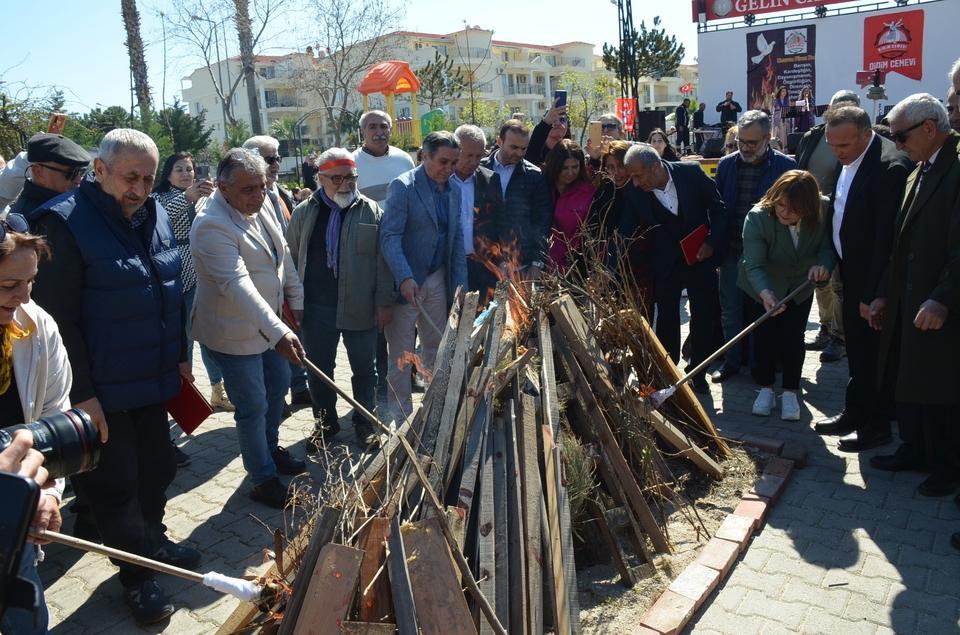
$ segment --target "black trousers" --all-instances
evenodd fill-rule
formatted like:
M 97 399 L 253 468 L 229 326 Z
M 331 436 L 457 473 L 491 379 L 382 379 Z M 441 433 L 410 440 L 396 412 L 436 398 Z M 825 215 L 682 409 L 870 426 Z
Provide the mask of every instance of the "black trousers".
M 960 479 L 960 403 L 946 404 L 897 403 L 896 408 L 899 432 L 903 445 L 898 452 L 906 453 L 924 462 L 933 474 L 950 479 Z
M 858 430 L 871 430 L 879 432 L 889 432 L 893 404 L 889 396 L 882 394 L 878 387 L 878 364 L 879 332 L 871 328 L 866 320 L 861 317 L 859 312 L 860 292 L 845 285 L 844 294 L 842 301 L 842 316 L 849 370 L 849 376 L 845 397 L 845 412 L 856 421 Z
M 754 354 L 754 377 L 760 386 L 774 386 L 777 361 L 782 363 L 782 387 L 786 390 L 799 390 L 801 374 L 805 353 L 804 339 L 806 324 L 812 304 L 813 296 L 799 303 L 789 302 L 783 312 L 766 320 L 753 332 Z M 753 322 L 766 312 L 762 304 L 750 298 L 745 316 L 747 322 Z
M 167 499 L 165 493 L 177 470 L 165 406 L 157 404 L 119 412 L 105 413 L 110 439 L 101 448 L 99 463 L 95 470 L 74 476 L 73 481 L 89 507 L 105 545 L 149 557 L 151 537 L 164 530 L 162 523 Z M 113 561 L 119 568 L 120 580 L 124 587 L 132 587 L 154 576 L 152 571 L 126 563 Z
M 679 363 L 681 349 L 680 336 L 680 302 L 682 289 L 687 288 L 691 318 L 690 342 L 691 350 L 691 365 L 696 366 L 713 352 L 712 346 L 716 318 L 719 314 L 719 303 L 718 280 L 715 269 L 707 263 L 699 263 L 693 266 L 679 264 L 676 271 L 667 280 L 656 282 L 654 295 L 657 313 L 655 331 L 658 338 L 666 349 L 674 363 Z M 698 377 L 704 377 L 702 372 Z

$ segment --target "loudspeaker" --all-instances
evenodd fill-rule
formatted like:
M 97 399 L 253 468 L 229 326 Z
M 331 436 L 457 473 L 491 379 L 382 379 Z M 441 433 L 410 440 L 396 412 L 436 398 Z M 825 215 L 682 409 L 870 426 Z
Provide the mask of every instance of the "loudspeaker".
M 701 150 L 701 154 L 704 158 L 711 159 L 723 157 L 724 138 L 722 137 L 715 137 L 705 140 Z
M 637 139 L 645 142 L 651 131 L 657 128 L 665 129 L 665 121 L 666 113 L 654 110 L 652 111 L 640 111 L 638 114 L 636 127 L 637 133 Z
M 804 133 L 794 132 L 796 133 L 789 133 L 788 135 L 786 147 L 785 152 L 790 155 L 795 155 L 799 145 Z

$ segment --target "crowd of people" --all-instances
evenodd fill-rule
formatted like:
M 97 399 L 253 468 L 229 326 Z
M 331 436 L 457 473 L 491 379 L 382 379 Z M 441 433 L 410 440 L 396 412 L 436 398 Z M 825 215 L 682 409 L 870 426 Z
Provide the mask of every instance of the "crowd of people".
M 315 453 L 340 430 L 336 393 L 303 368 L 307 359 L 331 377 L 341 339 L 349 360 L 353 398 L 386 421 L 401 422 L 412 413 L 413 372 L 432 368 L 443 326 L 458 288 L 488 293 L 504 275 L 530 281 L 584 267 L 586 240 L 610 241 L 605 263 L 639 290 L 659 338 L 674 362 L 696 365 L 758 317 L 771 314 L 745 345 L 732 347 L 709 379 L 721 383 L 749 368 L 758 387 L 752 414 L 769 417 L 777 405 L 776 374 L 781 371 L 780 417 L 799 421 L 804 349 L 843 348 L 850 363 L 844 410 L 814 426 L 822 435 L 841 435 L 839 450 L 857 452 L 889 444 L 895 420 L 902 440 L 895 453 L 871 458 L 874 469 L 926 471 L 919 494 L 944 497 L 960 489 L 960 422 L 956 422 L 960 366 L 947 353 L 960 345 L 960 170 L 957 99 L 960 63 L 945 106 L 928 93 L 911 95 L 892 108 L 878 133 L 851 90 L 836 93 L 821 125 L 807 130 L 795 159 L 771 147 L 778 116 L 741 108 L 731 93 L 716 107 L 732 132 L 714 180 L 695 162 L 680 161 L 663 130 L 653 130 L 645 142 L 631 142 L 615 114 L 603 115 L 601 144 L 582 147 L 572 140 L 565 107 L 554 107 L 530 130 L 522 119 L 504 121 L 490 150 L 483 130 L 473 125 L 428 134 L 418 162 L 389 142 L 393 122 L 386 112 L 371 110 L 360 119 L 361 146 L 354 151 L 334 147 L 308 159 L 312 184 L 299 200 L 279 184 L 279 143 L 261 135 L 225 152 L 212 179 L 200 178 L 194 157 L 181 151 L 163 161 L 149 136 L 129 128 L 107 133 L 94 159 L 78 145 L 58 134 L 37 134 L 27 145 L 28 178 L 0 222 L 0 417 L 17 423 L 73 405 L 88 412 L 104 443 L 97 469 L 71 478 L 79 509 L 75 533 L 188 569 L 200 565 L 200 551 L 169 540 L 163 522 L 167 488 L 188 457 L 172 443 L 165 404 L 192 378 L 194 341 L 212 386 L 211 404 L 233 413 L 239 450 L 254 500 L 282 509 L 291 496 L 281 478 L 306 472 L 305 461 L 279 445 L 279 427 L 290 405 L 310 406 L 316 423 L 307 450 Z M 140 622 L 167 618 L 174 608 L 151 571 L 120 562 L 124 598 Z M 43 480 L 22 436 L 1 458 Z M 37 523 L 58 528 L 61 483 L 47 489 Z M 378 442 L 374 430 L 355 412 L 352 429 L 362 443 Z M 814 298 L 819 306 L 820 331 L 810 343 L 803 337 Z M 689 346 L 681 344 L 681 297 L 689 298 Z M 5 621 L 19 617 L 11 611 L 3 623 L 4 632 L 33 632 Z M 708 392 L 705 371 L 692 380 L 695 391 Z M 689 120 L 684 120 L 681 150 L 689 144 Z

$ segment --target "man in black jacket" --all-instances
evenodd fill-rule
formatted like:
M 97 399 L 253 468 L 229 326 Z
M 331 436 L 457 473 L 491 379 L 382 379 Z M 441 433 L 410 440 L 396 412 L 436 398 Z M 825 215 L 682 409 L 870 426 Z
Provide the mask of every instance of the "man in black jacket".
M 848 435 L 841 439 L 839 447 L 842 451 L 857 452 L 891 442 L 890 421 L 893 407 L 888 395 L 880 395 L 876 384 L 878 336 L 869 326 L 869 305 L 876 299 L 881 275 L 890 256 L 895 230 L 895 220 L 903 196 L 906 178 L 914 166 L 905 154 L 897 150 L 894 143 L 875 134 L 865 111 L 855 106 L 844 106 L 827 111 L 825 137 L 842 168 L 835 184 L 828 221 L 839 260 L 838 268 L 843 285 L 842 314 L 850 376 L 846 389 L 845 411 L 816 424 L 817 433 Z
M 657 314 L 656 334 L 676 364 L 680 357 L 680 321 L 679 308 L 682 288 L 687 288 L 690 305 L 691 323 L 691 364 L 695 366 L 709 355 L 718 307 L 718 281 L 716 273 L 718 258 L 727 241 L 726 207 L 714 181 L 706 175 L 696 162 L 663 162 L 654 148 L 646 143 L 638 143 L 627 151 L 624 162 L 636 189 L 625 213 L 634 217 L 620 222 L 625 235 L 632 235 L 628 227 L 642 223 L 649 227 L 649 239 L 652 244 L 652 263 Z M 697 392 L 708 393 L 708 386 L 702 373 L 693 379 L 693 387 Z M 696 239 L 697 231 L 707 230 L 705 238 Z
M 736 123 L 742 110 L 741 106 L 737 101 L 733 100 L 733 91 L 727 91 L 725 95 L 725 99 L 716 106 L 716 111 L 720 113 L 720 122 L 724 130 Z
M 495 223 L 497 219 L 499 209 L 498 202 L 502 202 L 502 197 L 495 196 L 492 186 L 494 174 L 490 169 L 479 166 L 485 154 L 486 139 L 483 130 L 476 126 L 465 123 L 456 129 L 455 134 L 461 145 L 461 152 L 452 178 L 461 188 L 461 224 L 464 241 L 464 251 L 467 258 L 468 280 L 469 290 L 481 292 L 481 303 L 495 286 L 498 278 L 489 267 L 499 268 L 502 263 Z
M 480 166 L 493 171 L 491 192 L 496 209 L 493 231 L 502 249 L 514 249 L 518 250 L 517 265 L 527 279 L 537 279 L 544 268 L 553 218 L 553 208 L 547 183 L 540 169 L 523 158 L 529 142 L 529 133 L 520 120 L 508 120 L 501 128 L 498 139 L 498 149 L 480 162 Z
M 675 114 L 676 140 L 676 150 L 682 154 L 689 150 L 690 140 L 690 115 L 689 108 L 691 103 L 689 98 L 685 98 L 680 106 L 676 107 Z
M 91 157 L 82 147 L 62 135 L 49 133 L 41 133 L 31 137 L 27 144 L 27 159 L 30 164 L 30 175 L 24 182 L 23 190 L 17 198 L 10 206 L 10 213 L 26 214 L 38 208 L 52 198 L 77 188 L 89 165 Z

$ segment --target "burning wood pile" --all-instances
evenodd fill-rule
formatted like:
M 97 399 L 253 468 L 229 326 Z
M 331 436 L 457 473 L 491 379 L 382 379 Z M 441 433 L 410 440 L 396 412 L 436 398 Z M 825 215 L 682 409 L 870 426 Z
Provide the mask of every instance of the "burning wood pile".
M 657 566 L 658 554 L 671 553 L 666 516 L 682 512 L 696 525 L 696 513 L 679 492 L 679 481 L 698 471 L 716 479 L 722 477 L 719 462 L 731 453 L 686 384 L 657 411 L 646 399 L 655 388 L 672 385 L 680 376 L 648 325 L 634 294 L 622 288 L 612 274 L 572 283 L 569 276 L 541 281 L 534 292 L 524 283 L 500 281 L 493 300 L 478 314 L 478 293 L 460 294 L 445 326 L 433 374 L 418 411 L 351 470 L 336 496 L 327 500 L 282 558 L 300 565 L 276 574 L 293 585 L 287 603 L 259 616 L 253 606 L 241 606 L 221 632 L 257 627 L 282 633 L 386 633 L 417 634 L 580 632 L 577 584 L 577 527 L 590 525 L 627 587 Z

